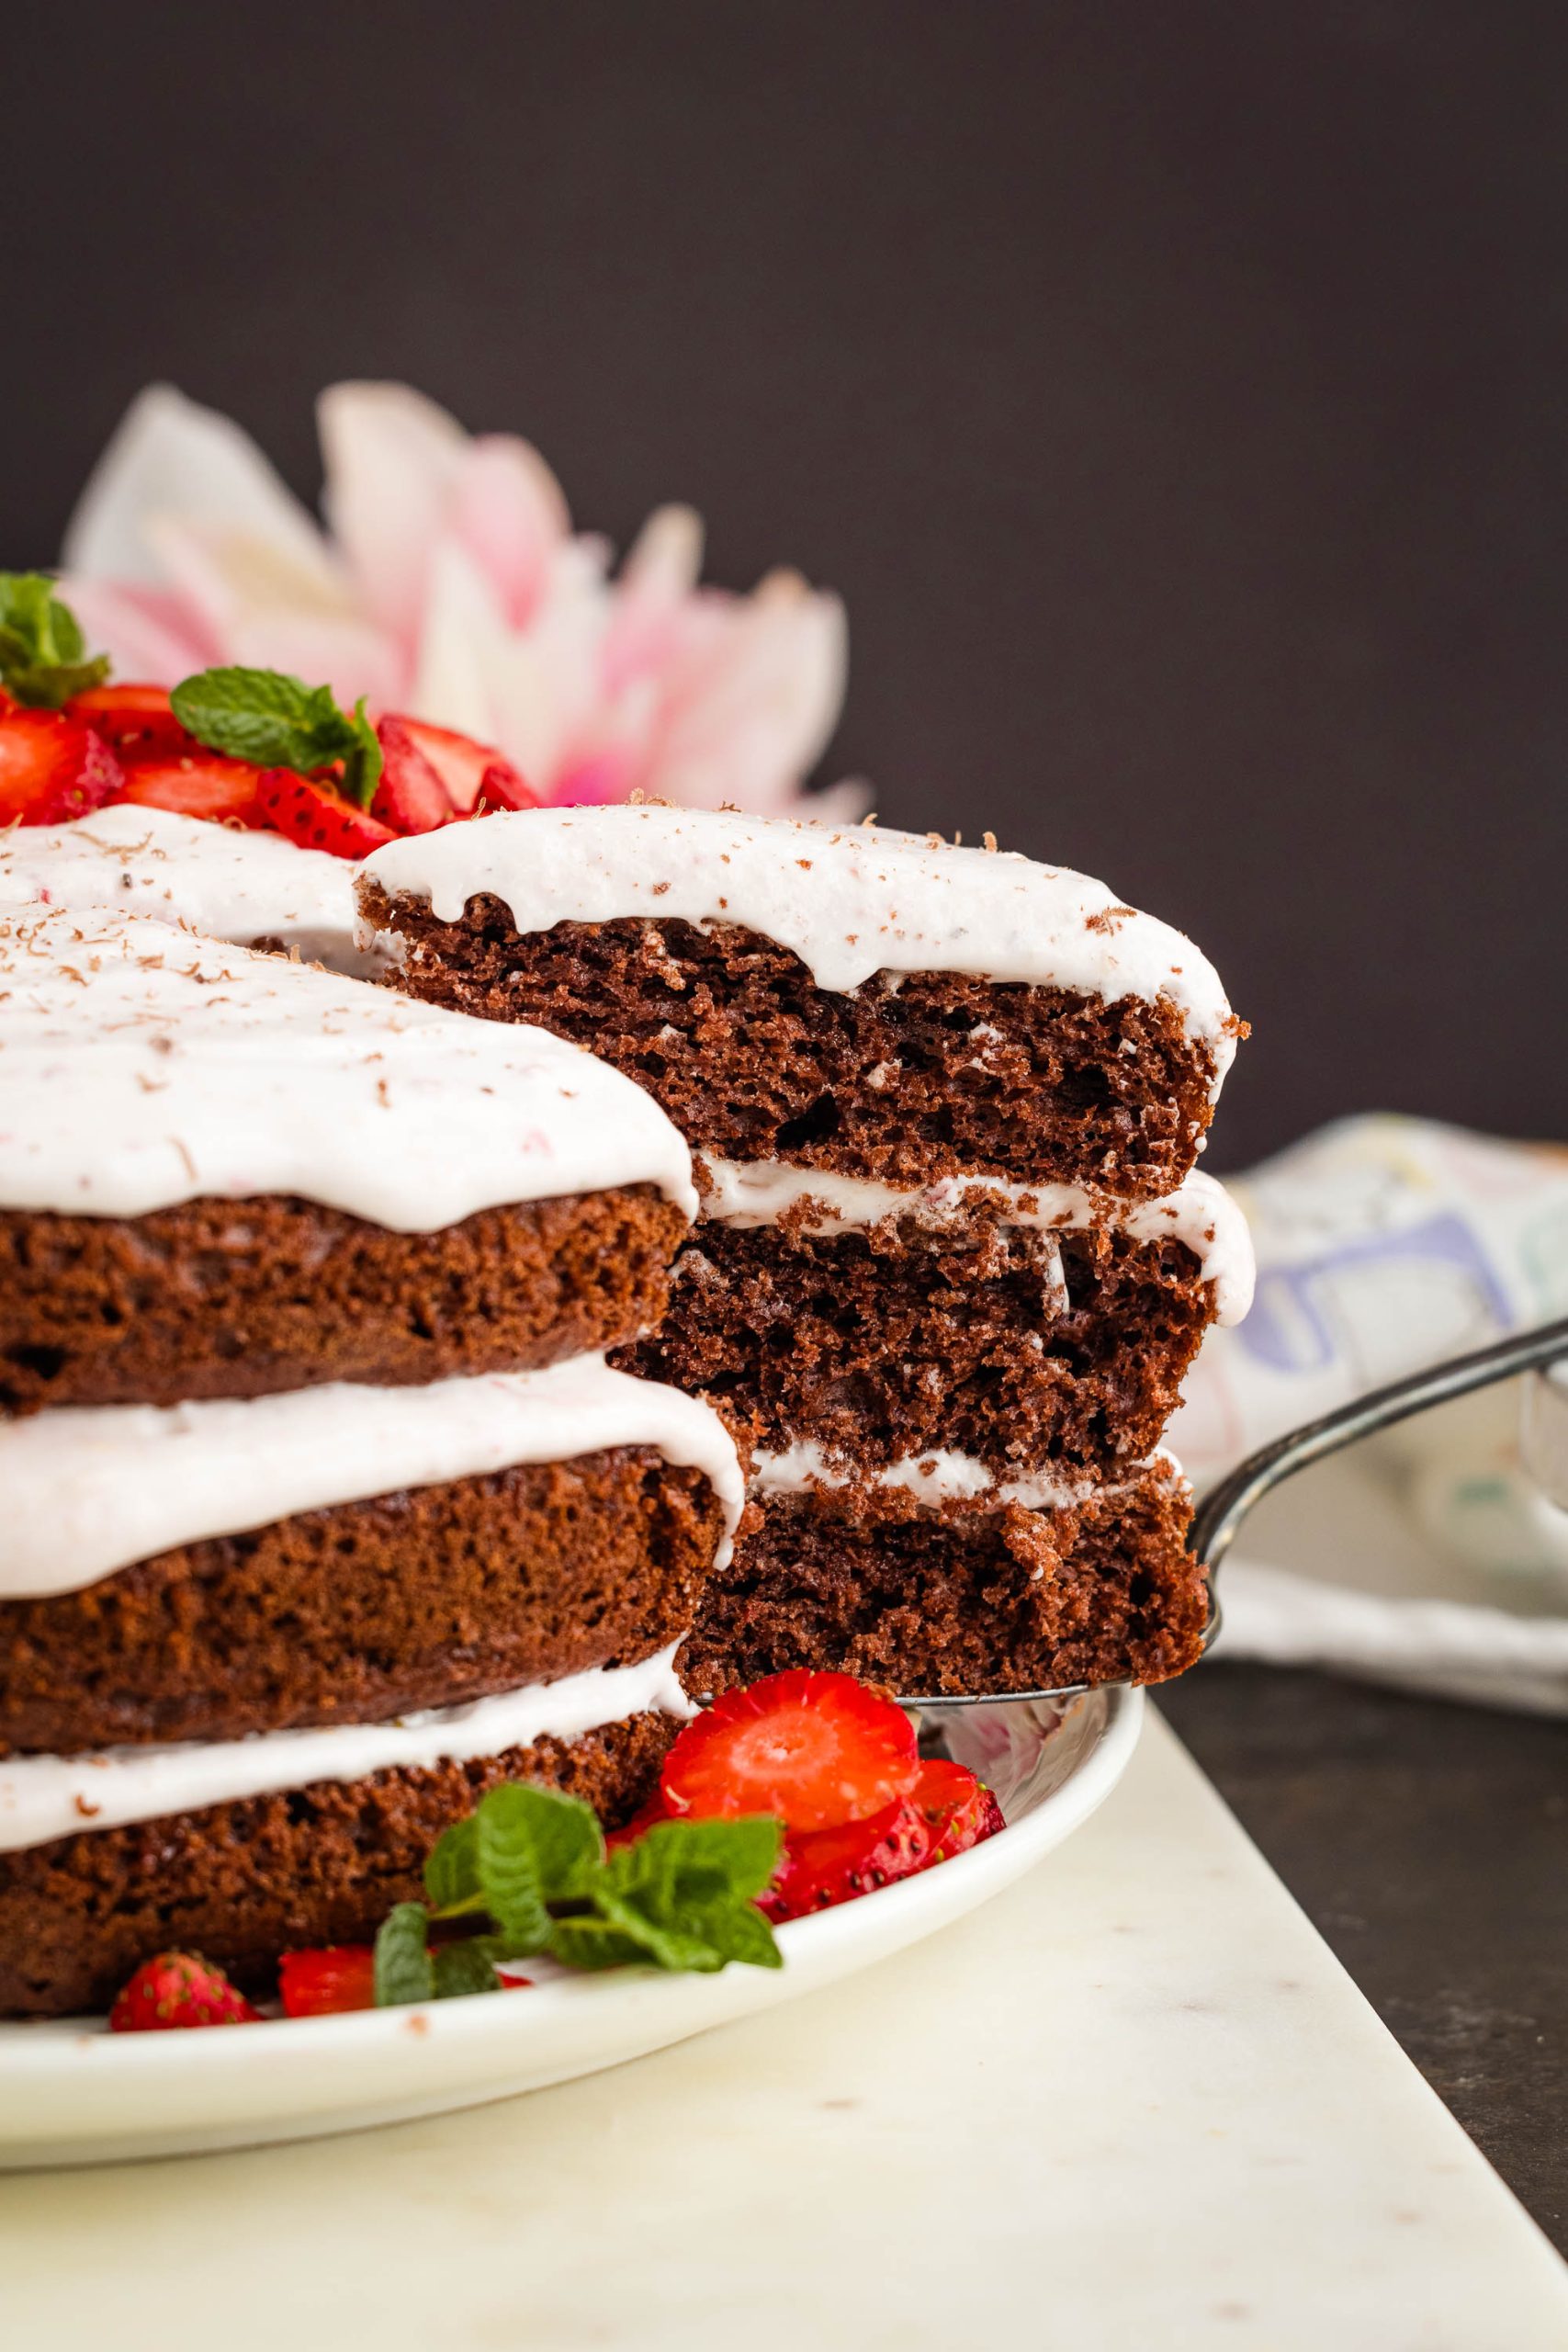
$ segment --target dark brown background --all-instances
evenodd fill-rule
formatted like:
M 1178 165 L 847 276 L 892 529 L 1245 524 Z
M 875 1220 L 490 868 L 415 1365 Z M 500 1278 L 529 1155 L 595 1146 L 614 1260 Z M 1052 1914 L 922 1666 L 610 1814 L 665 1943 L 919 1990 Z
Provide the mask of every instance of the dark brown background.
M 310 396 L 338 373 L 404 375 L 479 425 L 525 428 L 560 469 L 579 518 L 625 540 L 651 503 L 683 495 L 709 516 L 714 573 L 739 584 L 784 558 L 846 594 L 852 628 L 852 696 L 829 771 L 864 770 L 886 819 L 976 830 L 1095 872 L 1199 936 L 1257 1028 L 1215 1143 L 1232 1167 L 1337 1112 L 1387 1105 L 1527 1134 L 1568 1126 L 1562 912 L 1568 804 L 1568 14 L 1556 0 L 1236 0 L 1055 5 L 714 0 L 305 9 L 205 4 L 17 17 L 7 28 L 4 539 L 12 561 L 50 558 L 78 482 L 132 390 L 156 374 L 238 414 L 307 492 L 316 488 Z
M 341 373 L 405 376 L 480 426 L 526 430 L 560 469 L 579 518 L 624 540 L 656 500 L 685 496 L 708 514 L 714 574 L 739 585 L 785 558 L 846 594 L 853 631 L 851 703 L 828 772 L 866 771 L 886 820 L 978 831 L 1100 874 L 1203 941 L 1258 1032 L 1227 1096 L 1216 1159 L 1234 1167 L 1337 1113 L 1385 1105 L 1529 1135 L 1565 1133 L 1563 908 L 1568 854 L 1568 17 L 1561 0 L 1089 0 L 1077 6 L 998 0 L 607 0 L 302 8 L 203 4 L 12 13 L 6 38 L 3 558 L 48 560 L 83 474 L 133 390 L 156 375 L 240 416 L 305 492 L 316 489 L 310 396 Z M 1562 2069 L 1568 1763 L 1562 1729 L 1278 1674 L 1215 1668 L 1169 1694 L 1171 1714 L 1398 2032 L 1549 2228 L 1568 2230 Z

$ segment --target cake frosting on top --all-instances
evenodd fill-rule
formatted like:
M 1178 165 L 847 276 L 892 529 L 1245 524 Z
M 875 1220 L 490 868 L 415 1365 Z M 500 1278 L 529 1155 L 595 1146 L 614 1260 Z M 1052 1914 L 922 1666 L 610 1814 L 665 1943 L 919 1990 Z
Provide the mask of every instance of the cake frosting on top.
M 1128 997 L 1170 1000 L 1180 1011 L 1188 1033 L 1210 1049 L 1217 1084 L 1233 1057 L 1237 1026 L 1213 967 L 1180 932 L 1121 902 L 1103 883 L 1021 856 L 867 825 L 841 826 L 650 805 L 550 809 L 498 816 L 386 844 L 362 869 L 389 894 L 426 899 L 439 921 L 456 922 L 471 898 L 491 894 L 506 907 L 519 933 L 634 918 L 748 928 L 795 953 L 821 989 L 851 993 L 876 973 L 946 972 L 1072 991 L 1114 1002 Z
M 357 976 L 374 970 L 378 959 L 355 947 L 353 868 L 344 858 L 297 846 L 277 833 L 231 827 L 152 808 L 120 803 L 86 818 L 51 827 L 20 827 L 0 836 L 0 909 L 52 908 L 146 914 L 214 938 L 246 945 L 265 940 Z
M 147 919 L 0 910 L 0 1208 L 128 1217 L 207 1196 L 294 1195 L 404 1233 L 435 1231 L 488 1207 L 649 1182 L 692 1216 L 696 1207 L 687 1148 L 672 1124 L 640 1088 L 578 1047 L 534 1027 L 484 1023 L 286 958 L 219 944 Z

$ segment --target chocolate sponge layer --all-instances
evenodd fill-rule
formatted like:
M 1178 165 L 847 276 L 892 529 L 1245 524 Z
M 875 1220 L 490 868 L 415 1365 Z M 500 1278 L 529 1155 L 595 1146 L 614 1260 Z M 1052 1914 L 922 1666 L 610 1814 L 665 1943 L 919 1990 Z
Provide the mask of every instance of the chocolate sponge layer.
M 488 1209 L 436 1233 L 399 1234 L 300 1198 L 199 1199 L 130 1220 L 0 1211 L 0 1412 L 21 1413 L 47 1406 L 152 1403 L 277 1393 L 338 1380 L 410 1385 L 460 1374 L 536 1368 L 635 1336 L 662 1311 L 667 1264 L 687 1230 L 685 1216 L 649 1185 Z
M 712 1582 L 679 1663 L 687 1689 L 703 1694 L 795 1666 L 843 1669 L 909 1695 L 1056 1688 L 1118 1681 L 1156 1682 L 1183 1671 L 1200 1657 L 1208 1605 L 1203 1568 L 1184 1548 L 1191 1505 L 1186 1483 L 1153 1469 L 1127 1489 L 1059 1512 L 953 1506 L 936 1513 L 896 1491 L 829 1489 L 765 1498 L 760 1523 L 739 1545 L 731 1568 Z
M 483 1210 L 440 1232 L 392 1232 L 304 1199 L 196 1200 L 131 1219 L 0 1210 L 0 1411 L 24 1415 L 48 1404 L 178 1404 L 187 1397 L 258 1397 L 334 1380 L 399 1386 L 478 1371 L 528 1371 L 632 1338 L 661 1315 L 667 1266 L 686 1231 L 686 1217 L 649 1184 Z
M 194 1543 L 139 1563 L 78 1592 L 0 1603 L 0 1750 L 67 1753 L 120 1744 L 218 1737 L 333 1722 L 374 1722 L 649 1656 L 690 1625 L 722 1531 L 721 1508 L 700 1471 L 672 1467 L 649 1448 L 626 1446 L 294 1515 L 256 1531 Z
M 910 1185 L 964 1171 L 1086 1184 L 1116 1195 L 1148 1197 L 1172 1190 L 1190 1169 L 1209 1118 L 1213 1066 L 1207 1047 L 1189 1038 L 1173 1003 L 1129 999 L 1113 1003 L 1062 990 L 938 973 L 911 975 L 894 986 L 879 976 L 851 995 L 818 989 L 797 956 L 742 926 L 627 920 L 601 924 L 561 922 L 547 932 L 520 937 L 501 900 L 478 895 L 455 923 L 438 922 L 426 900 L 388 895 L 372 882 L 364 885 L 366 913 L 403 943 L 396 985 L 415 996 L 491 1018 L 531 1022 L 589 1047 L 648 1088 L 694 1147 L 727 1158 L 783 1159 Z
M 105 2007 L 141 1962 L 167 1948 L 198 1951 L 255 1994 L 270 1991 L 283 1950 L 369 1941 L 393 1904 L 420 1896 L 423 1860 L 443 1830 L 469 1812 L 489 1788 L 509 1778 L 539 1781 L 587 1799 L 608 1827 L 617 1826 L 651 1794 L 660 1762 L 679 1725 L 661 1713 L 642 1713 L 604 1726 L 569 1743 L 551 1738 L 468 1764 L 384 1771 L 354 1782 L 328 1782 L 64 1839 L 0 1858 L 0 2016 L 64 2016 Z
M 975 1215 L 934 1236 L 908 1220 L 816 1238 L 778 1227 L 699 1226 L 678 1261 L 664 1323 L 617 1359 L 627 1369 L 703 1394 L 751 1426 L 758 1448 L 773 1453 L 804 1440 L 852 1464 L 873 1468 L 942 1448 L 974 1456 L 1002 1477 L 1056 1464 L 1104 1476 L 1154 1450 L 1213 1308 L 1195 1255 L 1179 1242 L 1140 1243 L 1113 1229 L 1043 1234 Z

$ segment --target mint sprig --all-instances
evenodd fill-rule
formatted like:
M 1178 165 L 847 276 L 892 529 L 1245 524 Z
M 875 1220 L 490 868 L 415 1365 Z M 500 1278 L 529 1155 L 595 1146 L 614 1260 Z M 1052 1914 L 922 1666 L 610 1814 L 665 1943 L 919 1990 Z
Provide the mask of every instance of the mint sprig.
M 276 671 L 232 666 L 206 670 L 182 682 L 170 694 L 174 712 L 186 730 L 207 747 L 263 767 L 281 767 L 309 777 L 341 765 L 343 796 L 368 807 L 381 775 L 384 755 L 361 696 L 351 715 L 342 710 L 328 685 L 310 687 L 292 675 Z
M 771 1926 L 755 1903 L 775 1872 L 782 1845 L 782 1826 L 771 1817 L 658 1823 L 631 1843 L 607 1852 L 596 1814 L 582 1801 L 535 1784 L 508 1781 L 489 1792 L 475 1811 L 446 1831 L 430 1854 L 423 1871 L 427 1902 L 398 1905 L 384 1923 L 376 1942 L 376 2003 L 387 2007 L 499 1988 L 496 1962 L 546 1952 L 568 1965 L 593 1970 L 639 1962 L 669 1971 L 715 1972 L 732 1961 L 773 1968 L 783 1964 Z
M 82 630 L 70 608 L 54 594 L 54 582 L 46 574 L 0 572 L 0 682 L 16 700 L 29 707 L 58 709 L 72 696 L 104 683 L 111 665 L 107 655 L 87 659 Z

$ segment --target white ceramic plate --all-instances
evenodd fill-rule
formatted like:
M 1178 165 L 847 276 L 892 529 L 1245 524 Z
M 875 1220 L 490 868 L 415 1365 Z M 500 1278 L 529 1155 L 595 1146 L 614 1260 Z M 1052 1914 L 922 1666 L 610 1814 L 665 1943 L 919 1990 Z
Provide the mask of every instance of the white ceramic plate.
M 108 2036 L 101 2020 L 0 2024 L 0 2169 L 97 2162 L 239 2147 L 342 2132 L 493 2100 L 605 2068 L 820 1986 L 912 1943 L 987 1901 L 1070 1834 L 1097 1808 L 1125 1770 L 1142 1723 L 1142 1692 L 1116 1688 L 1072 1702 L 945 1710 L 942 1718 L 948 1751 L 983 1772 L 1000 1798 L 1010 1826 L 999 1836 L 934 1870 L 781 1929 L 782 1971 L 733 1966 L 716 1975 L 668 1975 L 631 1969 L 597 1976 L 558 1976 L 517 1994 L 202 2032 Z

